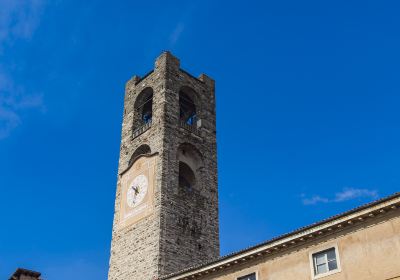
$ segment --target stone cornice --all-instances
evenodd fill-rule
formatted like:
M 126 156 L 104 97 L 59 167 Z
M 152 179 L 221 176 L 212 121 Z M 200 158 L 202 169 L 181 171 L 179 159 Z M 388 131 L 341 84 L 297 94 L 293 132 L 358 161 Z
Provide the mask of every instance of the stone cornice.
M 139 158 L 144 157 L 151 157 L 155 155 L 157 155 L 160 153 L 156 152 L 154 153 L 146 154 L 142 154 L 135 158 L 128 166 L 128 167 L 121 172 L 120 172 L 119 176 L 121 176 L 126 173 Z
M 179 272 L 161 277 L 160 280 L 181 280 L 198 279 L 204 276 L 215 272 L 224 270 L 243 263 L 262 257 L 269 256 L 300 245 L 306 242 L 311 241 L 354 226 L 362 224 L 375 217 L 400 209 L 400 192 L 394 195 L 381 199 L 327 219 L 317 223 L 312 224 L 289 233 L 260 244 L 209 262 L 198 266 L 188 268 Z

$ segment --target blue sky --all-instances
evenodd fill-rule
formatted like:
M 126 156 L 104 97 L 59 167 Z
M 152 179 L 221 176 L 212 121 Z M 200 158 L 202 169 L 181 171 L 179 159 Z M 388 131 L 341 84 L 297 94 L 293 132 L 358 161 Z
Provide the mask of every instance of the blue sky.
M 221 254 L 235 251 L 397 191 L 400 185 L 400 82 L 400 19 L 398 15 L 400 4 L 396 1 L 154 1 L 0 0 L 0 208 L 0 278 L 6 279 L 17 266 L 41 271 L 46 279 L 106 279 L 110 244 L 123 100 L 124 84 L 134 74 L 143 75 L 152 69 L 156 57 L 164 50 L 170 50 L 181 59 L 182 68 L 196 75 L 205 72 L 217 81 L 218 159 L 219 167 Z

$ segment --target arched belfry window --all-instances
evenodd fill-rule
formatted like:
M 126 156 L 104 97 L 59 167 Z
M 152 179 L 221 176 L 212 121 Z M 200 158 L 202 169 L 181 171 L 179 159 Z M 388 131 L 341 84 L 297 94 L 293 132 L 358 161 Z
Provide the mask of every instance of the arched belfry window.
M 179 92 L 179 99 L 180 117 L 180 121 L 185 124 L 190 125 L 196 125 L 197 120 L 197 116 L 196 99 L 196 94 L 193 89 L 192 89 L 188 87 L 182 87 L 182 88 Z
M 138 96 L 135 102 L 134 108 L 135 112 L 134 123 L 135 128 L 151 123 L 153 115 L 152 110 L 153 96 L 153 92 L 152 88 L 148 87 L 143 90 Z
M 149 154 L 151 154 L 151 149 L 148 145 L 144 144 L 140 146 L 134 151 L 134 152 L 131 157 L 128 164 L 129 166 L 133 164 L 134 161 L 142 155 Z
M 201 169 L 203 165 L 202 157 L 198 150 L 192 145 L 187 143 L 185 143 L 180 145 L 178 149 L 178 153 L 177 157 L 179 165 L 179 189 L 187 193 L 191 193 L 195 191 L 195 190 L 199 191 L 200 187 L 201 179 Z
M 196 177 L 192 169 L 184 162 L 180 161 L 179 164 L 179 187 L 184 190 L 191 192 L 192 192 L 195 187 L 196 183 Z

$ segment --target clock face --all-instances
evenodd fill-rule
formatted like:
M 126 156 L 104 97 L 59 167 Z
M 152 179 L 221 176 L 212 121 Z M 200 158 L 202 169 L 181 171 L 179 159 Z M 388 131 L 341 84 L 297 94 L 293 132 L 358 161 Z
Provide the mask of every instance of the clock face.
M 135 177 L 131 184 L 130 184 L 128 189 L 126 198 L 127 204 L 130 208 L 133 208 L 141 203 L 146 195 L 148 191 L 148 180 L 146 176 L 144 175 L 140 175 L 136 177 Z
M 139 158 L 126 170 L 120 174 L 121 198 L 120 209 L 119 224 L 121 228 L 131 225 L 152 214 L 154 209 L 154 188 L 157 154 L 150 157 L 143 157 Z

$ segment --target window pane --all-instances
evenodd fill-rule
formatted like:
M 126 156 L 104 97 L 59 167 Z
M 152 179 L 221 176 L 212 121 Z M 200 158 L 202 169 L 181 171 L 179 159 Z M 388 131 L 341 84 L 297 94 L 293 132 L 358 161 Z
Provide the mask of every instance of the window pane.
M 327 264 L 323 264 L 321 265 L 317 265 L 317 274 L 325 273 L 328 272 Z
M 236 280 L 256 280 L 256 275 L 257 274 L 253 273 L 252 274 L 241 277 Z
M 317 265 L 323 264 L 326 263 L 325 254 L 318 254 L 316 255 L 315 256 L 315 261 Z
M 329 271 L 337 269 L 337 264 L 336 260 L 333 260 L 328 262 L 329 270 Z
M 332 260 L 336 260 L 336 256 L 335 249 L 333 248 L 327 251 L 327 255 L 328 261 Z

